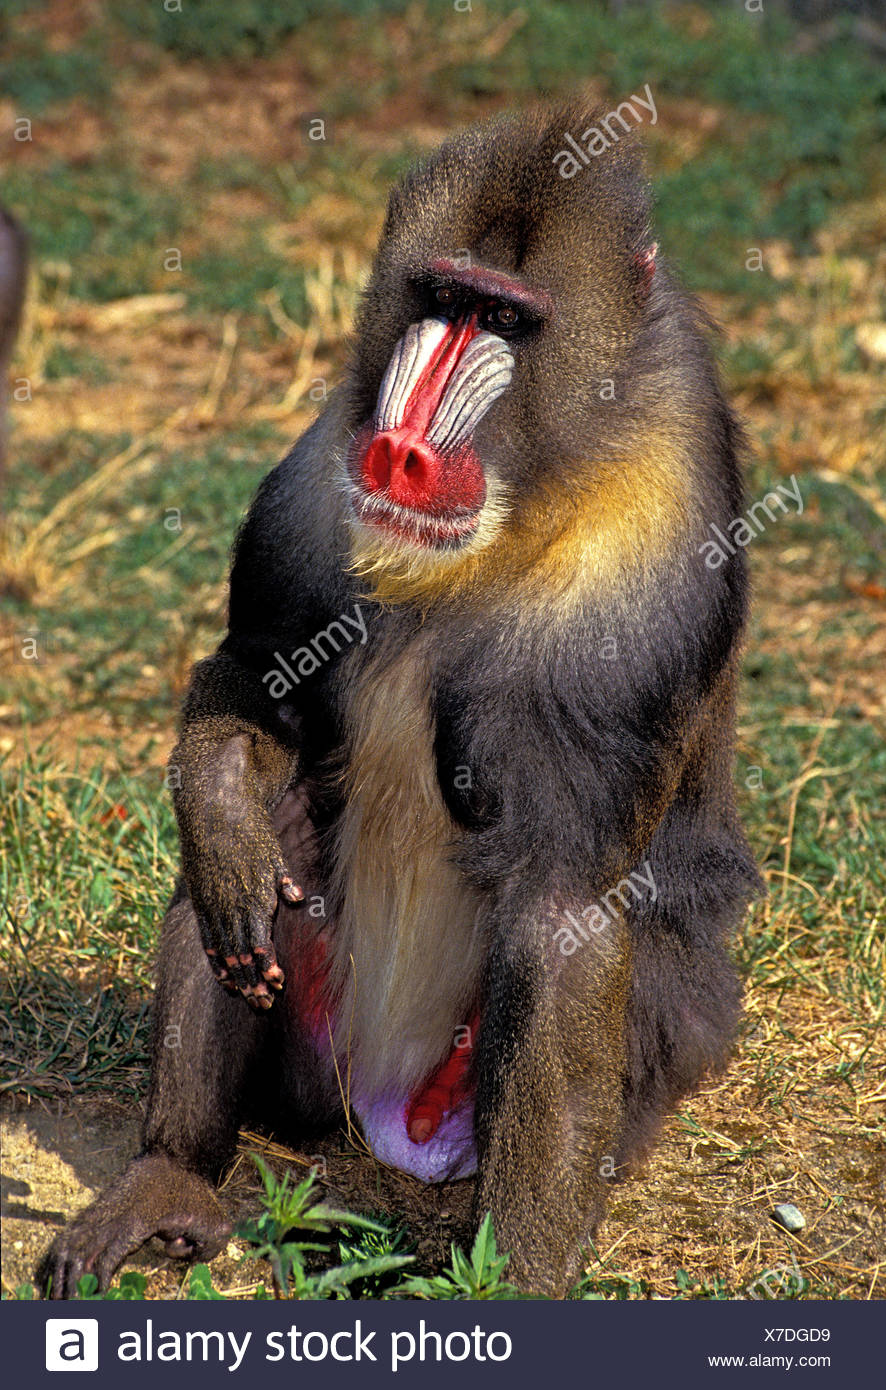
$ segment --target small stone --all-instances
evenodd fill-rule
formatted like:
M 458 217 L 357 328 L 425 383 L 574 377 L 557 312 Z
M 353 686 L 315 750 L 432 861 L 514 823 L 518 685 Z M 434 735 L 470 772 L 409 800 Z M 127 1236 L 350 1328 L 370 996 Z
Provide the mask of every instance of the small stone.
M 805 1218 L 799 1209 L 792 1203 L 776 1205 L 772 1212 L 772 1216 L 776 1223 L 790 1233 L 797 1233 L 804 1229 L 806 1225 Z

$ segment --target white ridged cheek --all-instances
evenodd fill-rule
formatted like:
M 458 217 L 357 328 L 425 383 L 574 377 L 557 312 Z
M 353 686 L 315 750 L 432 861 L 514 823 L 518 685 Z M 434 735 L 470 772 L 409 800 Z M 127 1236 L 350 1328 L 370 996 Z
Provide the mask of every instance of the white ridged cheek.
M 513 356 L 506 344 L 494 334 L 480 331 L 470 342 L 462 354 L 439 403 L 427 431 L 427 441 L 442 450 L 454 448 L 468 437 L 491 406 L 507 389 L 513 374 Z M 410 326 L 395 348 L 380 388 L 373 419 L 373 427 L 376 432 L 392 430 L 402 424 L 409 398 L 421 376 L 451 330 L 449 320 L 429 318 Z
M 454 448 L 471 434 L 482 417 L 507 388 L 512 378 L 514 363 L 513 356 L 505 343 L 493 334 L 481 332 L 469 343 L 449 381 L 427 432 L 428 441 L 441 450 Z
M 448 320 L 428 318 L 410 326 L 395 348 L 380 388 L 373 421 L 374 429 L 378 432 L 394 429 L 402 423 L 408 399 L 418 380 L 451 329 Z

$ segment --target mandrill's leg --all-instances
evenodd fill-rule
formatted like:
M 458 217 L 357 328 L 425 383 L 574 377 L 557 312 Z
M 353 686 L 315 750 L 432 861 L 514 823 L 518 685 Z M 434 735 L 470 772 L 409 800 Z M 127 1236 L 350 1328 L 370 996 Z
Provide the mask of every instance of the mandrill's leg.
M 152 1074 L 142 1155 L 58 1236 L 43 1262 L 39 1278 L 51 1298 L 72 1298 L 82 1274 L 93 1272 L 104 1289 L 125 1257 L 153 1235 L 162 1237 L 170 1255 L 210 1257 L 220 1249 L 231 1229 L 212 1185 L 234 1148 L 246 1090 L 260 1080 L 262 1045 L 268 1034 L 266 1017 L 251 1010 L 243 999 L 219 989 L 201 945 L 199 929 L 189 900 L 182 893 L 175 898 L 163 924 L 160 947 L 160 972 L 154 1013 Z
M 499 1248 L 512 1253 L 509 1275 L 522 1288 L 552 1297 L 563 1297 L 579 1272 L 580 1248 L 592 1236 L 605 1204 L 606 1178 L 612 1174 L 622 1120 L 625 1061 L 625 1024 L 631 957 L 625 928 L 618 922 L 583 942 L 570 922 L 581 921 L 579 906 L 566 918 L 562 899 L 529 916 L 523 913 L 499 927 L 489 966 L 488 990 L 478 1049 L 477 1131 L 479 1176 L 475 1199 L 475 1218 L 491 1210 Z M 579 943 L 570 956 L 560 952 L 560 941 Z M 561 925 L 572 935 L 554 936 Z

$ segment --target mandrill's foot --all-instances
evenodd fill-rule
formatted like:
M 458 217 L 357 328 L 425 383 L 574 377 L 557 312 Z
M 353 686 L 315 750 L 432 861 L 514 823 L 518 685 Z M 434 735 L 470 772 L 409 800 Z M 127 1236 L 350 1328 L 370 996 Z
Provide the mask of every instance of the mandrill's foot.
M 37 1278 L 46 1296 L 53 1299 L 74 1298 L 81 1276 L 92 1272 L 98 1279 L 100 1291 L 105 1291 L 121 1262 L 153 1235 L 160 1236 L 169 1255 L 179 1258 L 210 1258 L 222 1248 L 232 1229 L 211 1184 L 162 1153 L 134 1159 L 121 1177 L 59 1235 L 42 1261 Z

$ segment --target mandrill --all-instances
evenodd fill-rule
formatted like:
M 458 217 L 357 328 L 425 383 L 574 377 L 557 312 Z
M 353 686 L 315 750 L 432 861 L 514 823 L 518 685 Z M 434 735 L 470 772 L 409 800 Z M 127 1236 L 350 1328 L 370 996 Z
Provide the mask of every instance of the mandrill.
M 740 988 L 726 944 L 759 882 L 734 807 L 731 767 L 737 663 L 747 601 L 742 551 L 715 570 L 703 560 L 708 528 L 741 514 L 740 430 L 719 386 L 700 311 L 657 259 L 639 152 L 624 138 L 568 180 L 554 160 L 565 132 L 585 127 L 594 113 L 570 106 L 492 122 L 447 142 L 393 190 L 343 384 L 260 490 L 238 534 L 231 573 L 228 632 L 215 654 L 195 666 L 171 763 L 184 872 L 161 931 L 152 1072 L 141 1155 L 56 1241 L 43 1267 L 54 1297 L 70 1296 L 86 1270 L 106 1283 L 125 1255 L 154 1234 L 177 1256 L 214 1254 L 230 1230 L 213 1187 L 246 1122 L 302 1142 L 343 1122 L 340 1075 L 375 1156 L 427 1183 L 475 1175 L 475 1219 L 489 1211 L 519 1286 L 555 1297 L 567 1292 L 603 1211 L 609 1182 L 647 1151 L 666 1111 L 727 1057 L 739 1014 Z

